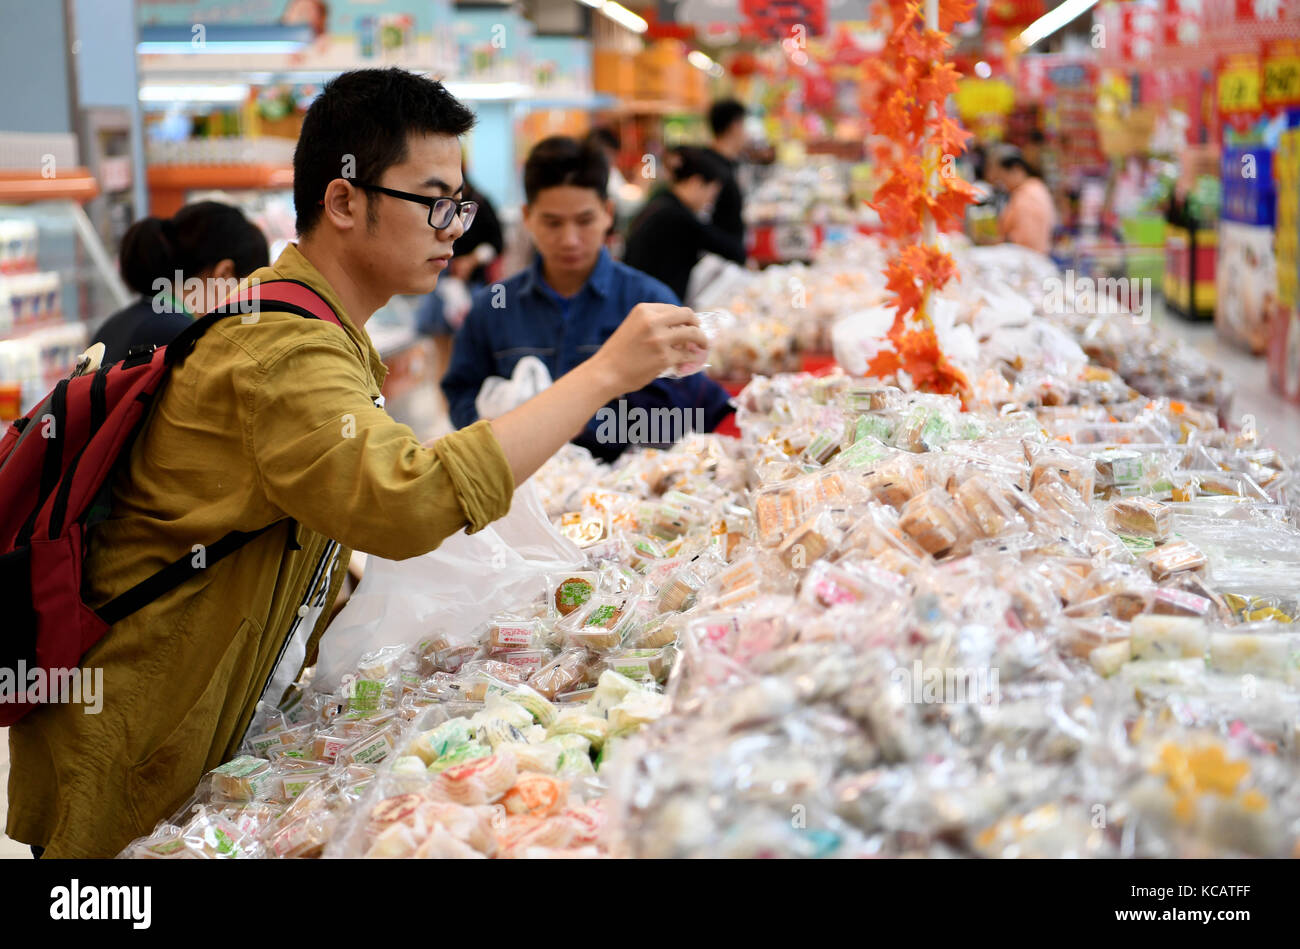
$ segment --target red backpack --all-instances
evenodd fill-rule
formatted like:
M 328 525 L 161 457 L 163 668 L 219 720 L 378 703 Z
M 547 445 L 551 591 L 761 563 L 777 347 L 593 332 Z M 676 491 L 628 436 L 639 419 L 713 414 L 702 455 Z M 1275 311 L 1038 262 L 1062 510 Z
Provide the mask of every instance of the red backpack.
M 120 362 L 60 381 L 51 394 L 24 417 L 14 422 L 0 441 L 0 607 L 6 616 L 0 636 L 0 726 L 11 726 L 48 697 L 49 688 L 29 695 L 29 673 L 38 670 L 66 677 L 114 624 L 197 574 L 190 552 L 94 611 L 83 602 L 83 570 L 86 532 L 109 515 L 113 474 L 127 457 L 152 401 L 160 394 L 172 369 L 184 361 L 199 338 L 217 321 L 240 313 L 281 311 L 342 324 L 329 305 L 310 287 L 293 280 L 274 280 L 244 289 L 218 312 L 199 318 L 165 347 L 136 347 Z M 275 525 L 250 532 L 232 531 L 206 548 L 206 565 L 223 559 Z

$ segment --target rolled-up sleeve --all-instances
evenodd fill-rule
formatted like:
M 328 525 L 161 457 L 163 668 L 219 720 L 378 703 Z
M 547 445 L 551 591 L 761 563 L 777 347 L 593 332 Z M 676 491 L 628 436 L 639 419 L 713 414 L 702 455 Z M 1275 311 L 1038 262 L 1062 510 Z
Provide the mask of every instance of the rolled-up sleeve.
M 315 333 L 263 369 L 244 394 L 251 402 L 246 439 L 268 499 L 304 526 L 360 551 L 398 560 L 426 553 L 463 527 L 474 533 L 508 512 L 515 487 L 510 468 L 489 422 L 478 423 L 424 448 L 409 427 L 394 420 L 368 398 L 369 379 L 343 341 Z

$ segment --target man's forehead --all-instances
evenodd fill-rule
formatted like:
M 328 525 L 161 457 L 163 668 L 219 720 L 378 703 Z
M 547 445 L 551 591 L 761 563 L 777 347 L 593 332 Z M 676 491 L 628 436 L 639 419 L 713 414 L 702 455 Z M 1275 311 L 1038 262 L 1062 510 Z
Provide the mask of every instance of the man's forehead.
M 459 139 L 449 135 L 413 134 L 408 137 L 406 157 L 394 167 L 401 170 L 405 177 L 415 177 L 416 181 L 424 187 L 443 188 L 451 194 L 463 189 L 461 145 Z
M 589 188 L 562 187 L 543 189 L 532 201 L 532 210 L 536 213 L 543 214 L 549 217 L 566 217 L 583 215 L 601 210 L 604 204 L 595 192 Z

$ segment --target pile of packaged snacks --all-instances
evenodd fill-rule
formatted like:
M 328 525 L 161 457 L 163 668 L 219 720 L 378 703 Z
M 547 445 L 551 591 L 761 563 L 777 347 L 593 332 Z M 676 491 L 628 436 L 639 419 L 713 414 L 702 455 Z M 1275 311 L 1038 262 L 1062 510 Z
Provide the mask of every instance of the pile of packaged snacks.
M 1222 430 L 1213 411 L 1135 393 L 1111 369 L 1029 353 L 1022 368 L 985 366 L 969 405 L 839 374 L 758 378 L 739 396 L 741 440 L 695 435 L 670 450 L 628 452 L 611 468 L 569 449 L 536 476 L 557 526 L 587 553 L 586 568 L 544 578 L 544 593 L 476 630 L 371 654 L 335 694 L 312 691 L 292 710 L 261 714 L 241 757 L 215 770 L 180 814 L 126 850 L 129 856 L 453 856 L 764 854 L 1120 855 L 1291 854 L 1300 830 L 1300 792 L 1293 791 L 1300 704 L 1300 537 L 1292 465 L 1248 433 Z

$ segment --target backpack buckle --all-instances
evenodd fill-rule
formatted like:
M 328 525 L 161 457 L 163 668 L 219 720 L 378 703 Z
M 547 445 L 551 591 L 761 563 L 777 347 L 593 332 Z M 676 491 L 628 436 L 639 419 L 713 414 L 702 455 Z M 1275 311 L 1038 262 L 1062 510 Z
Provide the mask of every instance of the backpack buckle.
M 122 361 L 122 368 L 127 369 L 150 361 L 154 352 L 158 347 L 154 344 L 141 344 L 129 349 Z

